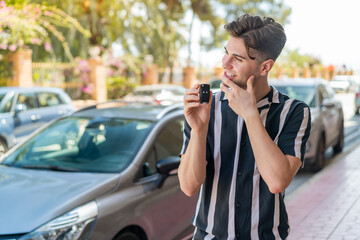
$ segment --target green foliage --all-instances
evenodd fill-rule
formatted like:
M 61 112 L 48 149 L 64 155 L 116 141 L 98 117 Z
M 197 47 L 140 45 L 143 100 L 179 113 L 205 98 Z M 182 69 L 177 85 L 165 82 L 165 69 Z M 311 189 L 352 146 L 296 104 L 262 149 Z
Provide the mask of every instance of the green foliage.
M 7 62 L 1 54 L 0 55 L 0 86 L 5 86 L 7 85 L 7 81 L 13 77 L 11 69 L 12 69 L 12 63 L 8 61 Z
M 121 76 L 118 76 L 114 77 L 108 77 L 107 80 L 107 91 L 108 99 L 119 99 L 131 92 L 136 85 L 135 84 L 130 82 L 126 77 Z
M 28 48 L 32 46 L 38 46 L 42 45 L 46 51 L 53 54 L 51 42 L 54 40 L 58 41 L 62 47 L 68 59 L 71 61 L 73 60 L 72 54 L 70 52 L 68 44 L 65 40 L 65 38 L 59 29 L 64 28 L 73 28 L 80 32 L 86 36 L 90 36 L 90 33 L 81 26 L 78 21 L 57 8 L 52 6 L 45 6 L 38 4 L 31 3 L 27 4 L 26 1 L 11 1 L 12 5 L 7 6 L 5 1 L 0 1 L 0 16 L 7 21 L 0 21 L 0 36 L 1 50 L 0 54 L 9 51 L 11 52 L 15 51 L 19 48 Z
M 310 67 L 314 65 L 321 64 L 321 60 L 309 54 L 303 54 L 299 53 L 299 49 L 291 50 L 287 49 L 285 49 L 279 57 L 278 62 L 280 63 L 289 65 L 293 67 L 305 67 L 310 66 Z

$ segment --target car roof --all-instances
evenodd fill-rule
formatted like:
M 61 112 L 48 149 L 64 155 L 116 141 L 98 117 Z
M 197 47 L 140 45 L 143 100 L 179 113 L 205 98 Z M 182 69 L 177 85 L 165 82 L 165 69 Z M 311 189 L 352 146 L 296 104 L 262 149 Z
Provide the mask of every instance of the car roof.
M 45 91 L 61 93 L 64 92 L 61 88 L 51 87 L 0 87 L 0 93 L 6 93 L 11 91 L 22 92 L 40 92 Z
M 100 116 L 108 118 L 119 118 L 134 119 L 143 120 L 156 121 L 168 114 L 176 111 L 183 112 L 183 104 L 176 104 L 169 106 L 141 103 L 121 101 L 120 99 L 115 101 L 110 101 L 93 105 L 80 109 L 72 114 L 72 116 L 89 117 Z
M 315 86 L 321 84 L 328 84 L 328 81 L 324 80 L 326 79 L 318 78 L 292 78 L 288 79 L 270 79 L 269 82 L 270 85 L 279 86 Z
M 179 85 L 163 84 L 154 84 L 152 85 L 143 85 L 135 87 L 134 91 L 143 90 L 149 90 L 166 89 L 185 89 L 184 87 Z

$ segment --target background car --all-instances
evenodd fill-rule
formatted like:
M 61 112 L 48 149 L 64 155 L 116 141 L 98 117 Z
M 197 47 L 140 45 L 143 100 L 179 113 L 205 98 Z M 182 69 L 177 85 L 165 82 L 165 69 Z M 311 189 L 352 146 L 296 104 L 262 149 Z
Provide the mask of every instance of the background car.
M 330 86 L 337 92 L 357 92 L 360 86 L 360 76 L 356 75 L 336 75 L 331 79 L 330 84 Z
M 220 85 L 222 82 L 222 80 L 220 79 L 211 79 L 209 82 L 210 88 L 213 93 L 217 93 L 216 92 L 220 91 Z
M 195 210 L 196 198 L 189 198 L 180 190 L 177 170 L 180 160 L 179 153 L 181 152 L 184 120 L 182 106 L 143 105 L 120 102 L 108 102 L 80 110 L 69 116 L 57 120 L 37 132 L 21 144 L 17 145 L 4 155 L 0 168 L 0 193 L 1 197 L 0 212 L 0 239 L 50 239 L 50 236 L 62 236 L 54 239 L 139 240 L 154 239 L 161 240 L 182 239 L 193 232 L 191 218 Z
M 70 97 L 61 89 L 57 88 L 39 87 L 28 88 L 12 87 L 0 87 L 0 94 L 0 155 L 1 155 L 17 143 L 26 137 L 35 130 L 46 123 L 56 118 L 72 113 L 74 110 Z
M 357 116 L 360 112 L 360 88 L 355 94 L 355 105 L 354 103 L 355 109 L 355 113 Z
M 183 98 L 185 94 L 186 89 L 182 86 L 166 84 L 156 84 L 152 85 L 147 85 L 135 87 L 133 91 L 124 97 L 123 100 L 130 102 L 154 103 L 168 106 L 174 104 L 183 102 Z
M 273 80 L 269 83 L 279 91 L 287 95 L 291 98 L 295 98 L 303 101 L 309 105 L 311 112 L 311 133 L 306 147 L 305 164 L 306 169 L 317 171 L 323 168 L 325 160 L 325 152 L 327 148 L 332 147 L 334 152 L 337 153 L 342 151 L 344 144 L 344 119 L 342 105 L 335 97 L 334 92 L 326 80 L 320 79 L 312 79 L 305 78 L 301 79 Z

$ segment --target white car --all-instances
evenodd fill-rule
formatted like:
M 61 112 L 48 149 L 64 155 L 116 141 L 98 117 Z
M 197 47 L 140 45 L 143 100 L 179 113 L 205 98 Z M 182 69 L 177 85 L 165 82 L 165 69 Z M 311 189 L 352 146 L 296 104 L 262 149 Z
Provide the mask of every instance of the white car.
M 178 103 L 183 103 L 183 98 L 185 94 L 186 88 L 177 85 L 163 84 L 155 84 L 153 85 L 146 85 L 135 87 L 135 89 L 124 97 L 123 100 L 129 102 L 137 102 L 150 103 L 164 105 L 172 105 Z
M 335 75 L 330 82 L 330 86 L 337 92 L 351 92 L 349 91 L 355 92 L 357 91 L 360 85 L 360 77 L 355 75 Z
M 321 79 L 302 78 L 304 79 L 272 80 L 270 81 L 270 85 L 274 86 L 279 91 L 287 95 L 291 98 L 295 98 L 303 101 L 309 105 L 311 113 L 311 130 L 309 139 L 306 146 L 305 163 L 305 168 L 314 171 L 319 171 L 324 167 L 325 161 L 325 150 L 331 147 L 334 153 L 338 153 L 343 150 L 344 142 L 344 119 L 342 105 L 335 97 L 334 91 L 329 85 L 328 81 Z

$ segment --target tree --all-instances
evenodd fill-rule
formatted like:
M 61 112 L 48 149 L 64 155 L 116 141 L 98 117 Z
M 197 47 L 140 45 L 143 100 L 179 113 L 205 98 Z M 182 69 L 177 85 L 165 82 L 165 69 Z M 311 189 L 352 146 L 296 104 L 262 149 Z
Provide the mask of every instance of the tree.
M 0 1 L 0 15 L 1 19 L 6 19 L 6 21 L 0 21 L 0 79 L 6 79 L 11 78 L 11 64 L 7 58 L 8 55 L 16 51 L 20 48 L 28 48 L 36 46 L 40 46 L 49 55 L 55 56 L 52 47 L 53 40 L 58 41 L 63 51 L 70 60 L 73 58 L 66 41 L 59 28 L 72 28 L 78 31 L 85 36 L 89 36 L 89 33 L 80 25 L 78 21 L 57 8 L 52 6 L 42 6 L 38 4 L 28 3 L 26 1 L 14 0 L 9 2 L 11 6 L 4 1 Z
M 63 33 L 70 45 L 70 49 L 73 54 L 85 57 L 88 53 L 89 48 L 93 45 L 101 46 L 105 49 L 111 46 L 114 42 L 120 44 L 125 52 L 141 59 L 150 54 L 154 56 L 154 62 L 162 68 L 167 67 L 172 67 L 178 56 L 178 51 L 188 43 L 189 55 L 191 57 L 191 43 L 187 37 L 187 33 L 192 34 L 192 22 L 184 23 L 184 17 L 187 12 L 192 12 L 194 17 L 205 23 L 210 29 L 210 38 L 202 37 L 200 42 L 206 50 L 220 46 L 226 38 L 226 34 L 222 28 L 225 21 L 245 13 L 264 15 L 271 15 L 281 22 L 285 22 L 287 17 L 290 13 L 290 9 L 283 4 L 283 0 L 189 0 L 185 1 L 179 0 L 87 0 L 83 1 L 63 0 L 47 0 L 47 4 L 56 6 L 77 19 L 87 29 L 91 32 L 91 38 L 87 40 L 80 37 L 70 29 L 66 29 Z M 223 17 L 222 12 L 229 13 Z M 40 0 L 33 0 L 39 2 L 44 2 Z

